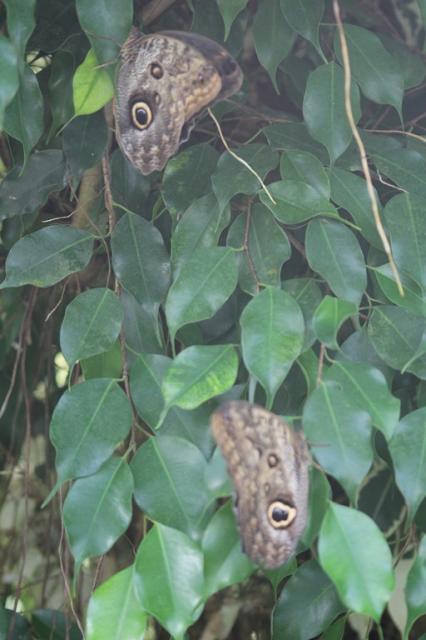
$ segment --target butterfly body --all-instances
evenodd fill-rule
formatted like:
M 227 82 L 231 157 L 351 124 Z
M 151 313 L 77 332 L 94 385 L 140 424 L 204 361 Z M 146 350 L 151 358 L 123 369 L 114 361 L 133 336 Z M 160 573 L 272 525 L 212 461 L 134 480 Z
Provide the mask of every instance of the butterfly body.
M 308 450 L 302 433 L 293 431 L 282 419 L 261 407 L 242 401 L 232 401 L 219 408 L 212 416 L 212 428 L 214 436 L 226 460 L 235 488 L 236 497 L 235 509 L 244 551 L 258 564 L 266 568 L 275 568 L 283 564 L 293 554 L 306 523 L 308 494 Z
M 241 69 L 231 55 L 217 43 L 200 35 L 176 31 L 167 31 L 144 36 L 134 29 L 121 50 L 122 64 L 118 75 L 116 100 L 114 108 L 115 113 L 117 140 L 124 154 L 144 175 L 162 169 L 167 161 L 188 138 L 195 119 L 206 107 L 238 90 L 242 81 Z

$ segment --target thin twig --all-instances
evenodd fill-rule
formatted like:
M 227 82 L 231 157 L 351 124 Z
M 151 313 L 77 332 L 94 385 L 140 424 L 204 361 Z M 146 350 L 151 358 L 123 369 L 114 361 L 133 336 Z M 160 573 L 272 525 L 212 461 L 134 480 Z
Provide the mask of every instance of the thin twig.
M 318 368 L 317 372 L 316 385 L 318 386 L 321 384 L 322 380 L 323 367 L 324 361 L 324 357 L 326 353 L 325 345 L 321 342 L 320 349 L 320 350 L 318 362 Z
M 273 204 L 276 205 L 276 202 L 272 196 L 269 190 L 258 173 L 242 158 L 232 151 L 225 139 L 222 132 L 221 127 L 218 121 L 209 107 L 208 112 L 215 124 L 222 142 L 225 148 L 231 156 L 235 158 L 239 162 L 243 165 L 257 178 L 261 185 L 263 189 Z
M 333 9 L 337 25 L 342 54 L 342 59 L 344 71 L 344 96 L 346 115 L 354 138 L 358 147 L 362 168 L 366 182 L 367 188 L 375 223 L 375 225 L 391 267 L 400 295 L 404 297 L 404 291 L 398 271 L 392 255 L 391 247 L 382 224 L 379 211 L 370 171 L 368 164 L 365 147 L 359 133 L 354 119 L 351 102 L 351 71 L 348 48 L 340 13 L 340 8 L 338 0 L 333 0 Z
M 247 213 L 246 218 L 245 224 L 243 244 L 244 252 L 246 256 L 249 268 L 255 283 L 255 288 L 256 294 L 259 293 L 260 285 L 257 275 L 255 266 L 249 250 L 249 237 L 251 218 L 251 212 L 252 200 L 250 199 L 248 203 Z

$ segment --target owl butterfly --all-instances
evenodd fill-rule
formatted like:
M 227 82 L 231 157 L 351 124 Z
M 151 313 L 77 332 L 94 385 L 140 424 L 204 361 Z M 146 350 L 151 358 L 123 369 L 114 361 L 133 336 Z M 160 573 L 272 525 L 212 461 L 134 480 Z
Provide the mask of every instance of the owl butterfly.
M 176 31 L 167 31 L 144 36 L 135 27 L 122 48 L 121 54 L 122 62 L 118 75 L 116 100 L 114 108 L 117 140 L 124 154 L 135 167 L 145 175 L 163 168 L 167 161 L 188 138 L 196 118 L 210 105 L 233 94 L 240 88 L 242 81 L 242 71 L 234 59 L 220 44 L 200 35 Z
M 282 419 L 261 407 L 242 401 L 232 401 L 225 404 L 213 413 L 211 421 L 213 434 L 224 456 L 235 487 L 235 509 L 244 551 L 256 563 L 268 569 L 278 568 L 295 552 L 298 541 L 306 524 L 308 495 L 308 450 L 303 434 L 292 430 Z

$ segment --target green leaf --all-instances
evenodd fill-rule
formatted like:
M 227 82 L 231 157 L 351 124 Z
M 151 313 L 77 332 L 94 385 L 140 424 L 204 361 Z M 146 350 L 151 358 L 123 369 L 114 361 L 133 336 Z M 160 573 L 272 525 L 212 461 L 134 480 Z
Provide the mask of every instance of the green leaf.
M 214 171 L 218 162 L 219 154 L 210 144 L 204 143 L 189 147 L 168 161 L 163 177 L 161 193 L 166 206 L 173 216 L 181 215 L 196 199 L 212 191 L 210 178 Z
M 224 41 L 228 38 L 232 24 L 237 16 L 245 7 L 248 1 L 249 0 L 216 0 L 221 14 L 224 22 L 225 30 Z
M 288 122 L 286 123 L 274 124 L 264 127 L 262 131 L 265 135 L 270 146 L 276 150 L 295 150 L 304 151 L 313 154 L 325 164 L 327 164 L 328 160 L 327 154 L 322 144 L 319 143 L 312 139 L 304 123 L 298 123 Z
M 204 555 L 204 574 L 205 578 L 204 595 L 205 599 L 218 591 L 233 584 L 245 581 L 256 568 L 241 548 L 241 540 L 237 528 L 231 502 L 229 501 L 218 509 L 210 521 L 204 533 L 201 545 Z
M 396 369 L 402 369 L 412 360 L 421 342 L 425 326 L 424 320 L 400 308 L 389 305 L 375 306 L 369 321 L 368 328 L 368 335 L 377 354 L 390 366 Z
M 367 189 L 366 182 L 363 178 L 353 173 L 337 167 L 333 167 L 328 170 L 331 188 L 331 198 L 339 207 L 343 207 L 352 217 L 354 221 L 360 229 L 363 236 L 376 248 L 382 249 L 382 243 L 379 237 L 375 224 L 371 208 L 371 204 Z M 380 202 L 375 188 L 373 186 L 380 212 Z
M 343 224 L 338 222 L 327 220 L 312 220 L 308 226 L 306 234 L 306 249 L 307 259 L 312 269 L 324 277 L 337 297 L 359 304 L 367 284 L 366 271 L 363 255 L 355 234 Z
M 37 78 L 31 69 L 25 64 L 20 74 L 20 82 L 18 90 L 12 100 L 6 108 L 3 125 L 5 130 L 8 134 L 22 143 L 24 154 L 24 164 L 25 164 L 31 151 L 41 137 L 44 127 L 44 108 L 42 95 Z
M 384 608 L 389 600 L 394 587 L 394 579 L 391 553 L 384 537 L 374 522 L 366 515 L 356 510 L 330 502 L 329 509 L 324 519 L 320 534 L 318 549 L 321 566 L 334 583 L 341 599 L 347 606 L 357 612 L 372 617 L 378 624 Z
M 396 482 L 404 497 L 408 506 L 410 520 L 414 517 L 419 506 L 426 495 L 426 408 L 422 407 L 408 414 L 399 422 L 389 443 L 389 448 L 394 465 Z
M 210 429 L 210 416 L 216 405 L 213 401 L 209 401 L 192 410 L 185 410 L 174 407 L 170 409 L 161 426 L 161 434 L 182 438 L 195 445 L 202 452 L 206 459 L 210 457 L 213 449 L 213 440 Z
M 308 79 L 303 104 L 303 115 L 310 134 L 327 148 L 332 164 L 348 147 L 352 139 L 352 132 L 347 119 L 344 102 L 344 72 L 336 63 L 330 62 L 316 68 L 310 75 Z M 359 91 L 357 85 L 351 84 L 351 101 L 355 122 L 359 120 L 361 115 Z
M 226 301 L 231 295 L 237 284 L 238 272 L 236 255 L 232 249 L 221 247 L 212 247 L 198 250 L 183 264 L 170 288 L 165 305 L 165 312 L 172 342 L 174 340 L 177 330 L 186 324 L 210 318 Z
M 199 547 L 184 534 L 176 530 L 160 524 L 155 524 L 145 537 L 139 547 L 135 564 L 135 584 L 137 596 L 143 609 L 156 618 L 165 629 L 177 640 L 183 640 L 185 630 L 191 625 L 201 612 L 199 608 L 203 593 L 203 557 Z
M 13 99 L 18 89 L 19 83 L 19 79 L 17 67 L 17 54 L 15 49 L 9 38 L 2 35 L 0 38 L 0 77 L 3 79 L 0 87 L 0 130 L 3 130 L 4 113 L 7 106 Z
M 89 40 L 97 58 L 108 70 L 108 64 L 111 77 L 113 76 L 113 65 L 118 59 L 120 46 L 126 38 L 132 25 L 133 11 L 133 0 L 122 0 L 118 3 L 114 0 L 98 0 L 94 2 L 90 0 L 76 0 L 76 7 L 79 21 Z
M 241 314 L 240 321 L 242 331 L 241 340 L 243 359 L 248 370 L 260 383 L 266 392 L 268 409 L 272 406 L 274 397 L 302 348 L 304 337 L 304 327 L 303 316 L 299 306 L 292 296 L 278 288 L 268 287 L 252 299 Z
M 114 94 L 114 87 L 111 79 L 107 72 L 100 67 L 94 51 L 90 49 L 83 63 L 78 66 L 73 78 L 73 99 L 75 114 L 77 116 L 90 114 L 95 112 L 102 108 L 105 104 L 111 100 Z
M 336 616 L 345 610 L 331 581 L 315 560 L 309 560 L 299 567 L 290 578 L 282 591 L 273 611 L 272 628 L 272 640 L 308 640 L 318 635 L 329 626 Z
M 408 614 L 406 626 L 403 636 L 404 640 L 408 640 L 410 631 L 415 621 L 426 614 L 426 536 L 422 536 L 416 557 L 408 575 L 405 591 Z
M 387 263 L 379 267 L 373 269 L 370 267 L 381 290 L 388 300 L 397 305 L 416 315 L 426 316 L 426 299 L 420 286 L 403 272 L 399 271 L 400 278 L 404 292 L 404 296 L 401 296 L 396 282 L 395 275 L 389 263 Z
M 387 204 L 384 211 L 386 227 L 390 232 L 393 256 L 398 267 L 409 274 L 421 287 L 426 288 L 426 223 L 424 213 L 424 199 L 412 197 L 407 193 L 401 193 L 390 200 Z
M 82 640 L 82 635 L 77 625 L 64 615 L 61 611 L 53 609 L 36 609 L 31 612 L 31 629 L 37 638 L 49 638 L 49 640 L 62 640 L 68 635 L 70 640 Z M 23 636 L 19 635 L 19 640 L 24 640 Z M 1 632 L 1 624 L 0 627 Z
M 36 0 L 3 0 L 7 10 L 7 29 L 10 39 L 13 44 L 18 56 L 18 65 L 22 68 L 24 62 L 26 45 L 35 27 L 34 9 L 36 4 Z
M 382 372 L 365 362 L 343 362 L 335 361 L 327 371 L 325 378 L 327 382 L 332 381 L 340 385 L 348 403 L 355 408 L 368 412 L 374 426 L 382 432 L 386 440 L 390 440 L 399 419 L 400 407 L 400 400 L 391 394 L 384 376 Z
M 276 76 L 278 66 L 290 51 L 294 43 L 295 35 L 283 16 L 280 6 L 280 0 L 264 0 L 258 7 L 253 24 L 253 34 L 255 50 L 260 63 L 267 71 L 277 93 L 279 93 Z
M 100 379 L 87 381 L 76 385 L 62 395 L 53 412 L 50 428 L 50 437 L 56 452 L 57 487 L 67 480 L 95 473 L 112 454 L 115 448 L 128 434 L 131 426 L 132 416 L 130 404 L 125 394 L 114 380 Z
M 146 201 L 151 188 L 149 179 L 141 174 L 123 155 L 118 147 L 113 153 L 111 157 L 111 188 L 114 204 L 120 204 L 126 209 L 140 215 L 146 214 Z
M 348 49 L 352 74 L 365 96 L 374 102 L 381 104 L 389 104 L 395 108 L 402 119 L 402 101 L 404 89 L 404 79 L 400 69 L 394 62 L 393 58 L 384 47 L 376 34 L 361 27 L 345 23 L 344 28 Z M 342 59 L 339 37 L 336 31 L 335 40 L 335 50 L 340 63 Z
M 314 2 L 310 0 L 281 0 L 281 9 L 287 21 L 292 28 L 303 37 L 310 41 L 322 57 L 323 56 L 319 41 L 319 27 L 324 11 L 324 0 L 318 0 Z
M 17 167 L 10 171 L 0 186 L 0 220 L 11 217 L 33 214 L 45 203 L 50 193 L 61 190 L 65 185 L 65 166 L 63 153 L 55 148 L 43 151 L 36 152 L 31 155 L 24 169 Z
M 117 339 L 109 350 L 82 360 L 81 365 L 85 380 L 96 378 L 112 378 L 119 379 L 122 375 L 123 365 L 120 341 Z
M 258 192 L 262 188 L 258 178 L 243 165 L 227 152 L 220 156 L 215 172 L 211 175 L 212 186 L 221 210 L 228 204 L 232 197 L 240 193 L 248 195 L 252 195 Z M 253 170 L 257 172 L 262 179 L 278 164 L 278 156 L 268 145 L 256 144 L 248 144 L 238 150 L 238 156 L 247 162 Z
M 301 181 L 310 185 L 324 198 L 328 200 L 330 197 L 330 185 L 328 176 L 324 167 L 317 157 L 312 154 L 304 151 L 293 150 L 291 149 L 281 156 L 280 165 L 280 169 L 281 177 L 286 180 L 297 181 Z
M 108 140 L 108 131 L 107 126 L 103 112 L 100 111 L 94 114 L 73 119 L 66 127 L 63 134 L 63 148 L 71 173 L 75 177 L 80 177 L 84 171 L 90 168 L 101 159 L 106 147 Z
M 381 173 L 389 178 L 404 190 L 408 191 L 416 199 L 424 199 L 426 196 L 426 158 L 424 154 L 416 150 L 404 147 L 401 143 L 397 143 L 393 138 L 369 134 L 365 139 L 367 151 L 372 161 L 378 168 Z
M 205 401 L 230 389 L 234 383 L 237 375 L 238 359 L 236 352 L 231 345 L 220 345 L 216 346 L 192 346 L 180 352 L 168 370 L 163 383 L 163 392 L 167 408 L 173 405 L 186 409 L 192 409 L 197 407 Z
M 74 113 L 72 95 L 72 79 L 77 65 L 77 61 L 71 53 L 66 51 L 59 51 L 53 56 L 52 60 L 48 84 L 48 95 L 49 105 L 52 116 L 52 120 L 49 133 L 49 137 L 54 135 L 60 126 L 68 122 L 72 117 Z
M 321 636 L 321 640 L 343 640 L 346 623 L 347 619 L 345 615 L 334 622 Z
M 115 542 L 126 530 L 130 522 L 132 514 L 132 502 L 133 480 L 129 467 L 123 459 L 112 458 L 103 465 L 94 475 L 76 480 L 69 492 L 64 502 L 63 512 L 64 524 L 71 551 L 78 567 L 87 558 L 101 555 L 107 552 Z
M 93 246 L 93 236 L 87 232 L 64 225 L 52 225 L 28 235 L 18 241 L 12 248 L 6 260 L 6 279 L 0 284 L 0 288 L 15 287 L 30 284 L 40 287 L 46 287 L 54 284 L 70 274 L 85 269 L 91 257 Z
M 303 416 L 304 431 L 310 443 L 311 449 L 324 470 L 338 480 L 354 503 L 360 484 L 370 467 L 373 460 L 373 453 L 371 441 L 371 419 L 365 410 L 359 409 L 347 401 L 345 392 L 337 382 L 327 381 L 322 383 L 310 395 L 304 407 Z
M 133 402 L 141 418 L 153 429 L 157 426 L 164 407 L 164 400 L 161 391 L 162 381 L 166 373 L 172 362 L 170 358 L 157 354 L 139 353 L 130 370 L 130 388 Z
M 78 361 L 108 350 L 115 342 L 119 334 L 122 321 L 122 309 L 118 298 L 110 289 L 99 288 L 88 290 L 78 295 L 66 308 L 60 332 L 60 342 L 62 353 L 71 367 Z
M 126 346 L 129 350 L 127 356 L 130 363 L 135 353 L 163 353 L 164 349 L 163 343 L 163 339 L 159 323 L 158 310 L 155 306 L 139 304 L 132 294 L 123 289 L 120 298 L 124 313 L 123 324 L 123 330 L 126 340 Z
M 153 520 L 182 531 L 195 540 L 199 537 L 203 518 L 210 498 L 204 480 L 207 464 L 203 455 L 195 445 L 181 438 L 160 433 L 154 437 L 150 437 L 138 450 L 131 464 L 135 485 L 134 497 L 139 507 Z
M 229 224 L 230 214 L 228 206 L 221 212 L 214 194 L 210 193 L 193 202 L 180 218 L 172 236 L 171 244 L 172 263 L 176 274 L 181 265 L 186 261 L 199 249 L 216 246 L 222 231 Z
M 345 321 L 352 316 L 358 316 L 358 307 L 355 303 L 326 295 L 321 302 L 315 311 L 313 318 L 313 329 L 318 339 L 327 346 L 333 349 L 338 349 L 337 334 L 340 328 Z
M 154 307 L 164 300 L 169 286 L 170 278 L 170 263 L 160 231 L 151 223 L 140 217 L 130 213 L 125 213 L 114 228 L 111 242 L 112 252 L 112 261 L 114 272 L 125 288 L 131 292 L 139 302 Z
M 137 638 L 143 638 L 147 623 L 147 615 L 141 608 L 134 591 L 134 570 L 131 566 L 115 574 L 99 586 L 92 595 L 89 602 L 86 621 L 87 629 L 86 640 L 133 640 Z
M 308 521 L 305 527 L 299 546 L 309 549 L 314 543 L 317 537 L 325 514 L 328 508 L 329 501 L 331 497 L 331 489 L 325 473 L 315 466 L 311 465 L 309 471 L 309 493 L 308 516 Z
M 260 200 L 270 209 L 277 220 L 286 224 L 297 224 L 318 215 L 327 215 L 333 217 L 338 217 L 335 207 L 312 186 L 301 181 L 285 180 L 268 184 L 268 188 L 277 204 L 273 204 L 265 192 L 260 193 Z
M 252 208 L 250 218 L 247 218 L 248 214 L 240 214 L 234 221 L 228 233 L 227 240 L 228 245 L 240 250 L 237 255 L 239 267 L 239 284 L 241 289 L 252 295 L 257 293 L 258 284 L 275 286 L 279 286 L 282 265 L 291 257 L 291 248 L 286 234 L 276 222 L 268 209 L 257 202 Z M 245 251 L 241 251 L 244 247 L 245 241 L 247 241 L 247 247 Z
M 304 319 L 305 333 L 304 342 L 302 350 L 304 352 L 315 342 L 316 338 L 313 329 L 313 318 L 315 310 L 321 301 L 323 296 L 320 289 L 314 278 L 294 278 L 286 280 L 282 283 L 282 288 L 292 296 L 300 306 Z

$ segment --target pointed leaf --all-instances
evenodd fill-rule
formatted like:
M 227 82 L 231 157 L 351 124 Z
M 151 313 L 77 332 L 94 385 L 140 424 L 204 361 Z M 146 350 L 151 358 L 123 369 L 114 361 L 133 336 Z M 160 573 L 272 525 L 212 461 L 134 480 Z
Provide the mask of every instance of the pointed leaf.
M 216 0 L 223 19 L 224 24 L 225 28 L 225 32 L 224 39 L 227 40 L 232 24 L 237 16 L 245 7 L 248 1 L 249 0 Z
M 269 287 L 255 296 L 245 308 L 240 319 L 242 334 L 241 340 L 244 363 L 250 372 L 261 384 L 267 394 L 267 406 L 271 407 L 276 393 L 301 350 L 304 338 L 304 325 L 302 312 L 296 301 L 286 292 L 277 288 Z
M 358 307 L 355 303 L 326 295 L 321 302 L 315 311 L 313 318 L 313 329 L 318 339 L 327 346 L 333 349 L 338 349 L 337 334 L 340 328 L 345 321 L 352 316 L 358 316 Z
M 176 640 L 183 640 L 185 630 L 192 624 L 200 612 L 198 608 L 203 596 L 203 556 L 198 546 L 194 543 L 183 533 L 160 524 L 155 524 L 143 540 L 138 550 L 135 565 L 135 580 L 136 592 L 142 608 L 157 619 L 169 632 Z
M 291 150 L 291 149 L 281 156 L 280 165 L 280 171 L 281 175 L 284 180 L 301 181 L 306 183 L 313 187 L 321 196 L 328 200 L 330 197 L 330 185 L 328 176 L 325 169 L 319 159 L 311 153 L 305 151 Z
M 301 181 L 283 180 L 268 185 L 269 190 L 277 204 L 273 204 L 265 192 L 260 193 L 260 199 L 272 212 L 278 221 L 288 224 L 296 224 L 318 215 L 338 217 L 335 207 L 312 186 Z
M 417 555 L 411 568 L 408 576 L 405 591 L 408 610 L 408 617 L 404 633 L 403 640 L 408 640 L 410 630 L 416 620 L 420 617 L 426 615 L 426 536 L 422 536 Z
M 304 318 L 305 332 L 304 342 L 302 351 L 306 351 L 315 341 L 316 337 L 313 330 L 313 318 L 315 310 L 322 299 L 322 293 L 316 281 L 312 278 L 292 278 L 282 283 L 282 288 L 290 294 L 296 301 L 300 307 Z
M 277 93 L 279 92 L 276 78 L 276 74 L 278 66 L 290 51 L 293 45 L 295 37 L 294 33 L 286 21 L 280 7 L 280 0 L 264 0 L 258 7 L 253 24 L 253 37 L 257 56 L 261 64 L 267 71 Z
M 112 99 L 114 92 L 114 87 L 110 77 L 105 69 L 99 67 L 99 63 L 97 59 L 94 51 L 90 49 L 83 63 L 78 66 L 73 78 L 73 99 L 75 115 L 79 116 L 96 112 Z
M 3 130 L 4 113 L 7 106 L 12 100 L 15 95 L 19 85 L 19 78 L 17 68 L 17 54 L 15 49 L 9 38 L 2 35 L 0 38 L 0 77 L 3 79 L 0 87 L 0 130 Z
M 161 390 L 162 382 L 167 371 L 173 361 L 168 357 L 158 354 L 139 353 L 130 370 L 130 388 L 133 402 L 141 418 L 154 430 L 158 423 L 164 407 L 164 400 Z
M 281 0 L 281 9 L 287 21 L 292 28 L 303 37 L 310 41 L 322 56 L 322 52 L 319 42 L 319 25 L 324 12 L 324 0 L 318 0 L 312 2 L 309 0 Z
M 392 567 L 392 557 L 385 538 L 376 525 L 369 517 L 359 511 L 331 502 L 320 532 L 318 549 L 321 566 L 333 581 L 343 602 L 354 611 L 371 617 L 378 623 L 394 587 L 394 577 Z
M 25 236 L 16 243 L 10 251 L 6 260 L 6 279 L 1 283 L 0 288 L 21 286 L 25 284 L 30 284 L 41 287 L 51 286 L 73 272 L 79 271 L 85 268 L 91 258 L 93 246 L 93 237 L 90 233 L 64 225 L 52 225 Z

